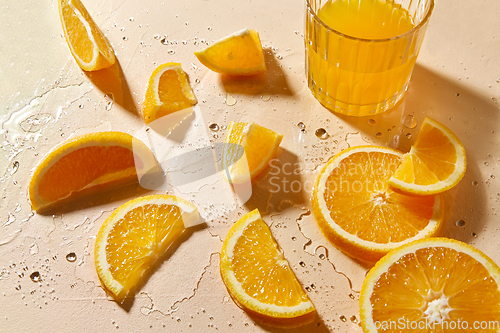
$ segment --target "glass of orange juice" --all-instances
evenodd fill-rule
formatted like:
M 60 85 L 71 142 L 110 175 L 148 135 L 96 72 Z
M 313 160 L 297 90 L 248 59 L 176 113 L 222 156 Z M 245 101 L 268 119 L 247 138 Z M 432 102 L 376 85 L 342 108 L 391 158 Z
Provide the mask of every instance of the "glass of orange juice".
M 366 116 L 381 113 L 393 107 L 405 94 L 415 62 L 417 58 L 434 5 L 434 0 L 306 0 L 306 25 L 305 29 L 306 71 L 309 88 L 320 103 L 329 109 L 342 114 L 354 116 Z

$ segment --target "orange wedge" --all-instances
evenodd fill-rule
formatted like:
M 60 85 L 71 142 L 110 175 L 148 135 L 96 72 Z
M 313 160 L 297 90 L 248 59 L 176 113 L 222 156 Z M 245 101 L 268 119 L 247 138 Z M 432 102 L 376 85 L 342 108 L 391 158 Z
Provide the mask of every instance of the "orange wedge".
M 486 255 L 470 245 L 452 239 L 431 237 L 415 241 L 393 251 L 384 257 L 370 270 L 363 283 L 360 296 L 360 309 L 361 325 L 365 333 L 386 332 L 479 332 L 500 332 L 500 268 Z
M 96 24 L 80 0 L 59 0 L 59 13 L 63 28 L 63 32 L 71 52 L 81 68 L 86 71 L 94 71 L 111 66 L 115 63 L 115 57 L 113 49 L 108 41 L 102 32 Z
M 134 199 L 117 208 L 105 221 L 101 227 L 96 238 L 94 258 L 97 272 L 103 288 L 118 301 L 122 301 L 142 277 L 149 267 L 176 241 L 186 228 L 200 223 L 198 211 L 194 205 L 178 197 L 167 195 L 151 195 Z
M 245 215 L 231 227 L 222 247 L 220 268 L 223 281 L 236 304 L 242 308 L 254 318 L 268 325 L 282 327 L 295 327 L 311 322 L 316 317 L 316 310 L 291 269 L 280 248 L 274 239 L 268 226 L 262 219 L 258 210 L 254 210 Z
M 318 177 L 313 192 L 313 210 L 320 228 L 328 239 L 343 252 L 359 260 L 369 263 L 374 263 L 389 251 L 413 240 L 438 234 L 444 225 L 443 220 L 444 209 L 442 196 L 423 196 L 415 197 L 393 191 L 388 185 L 388 180 L 401 163 L 402 153 L 389 148 L 370 146 L 360 146 L 347 149 L 333 157 L 324 167 Z
M 177 63 L 167 63 L 157 67 L 153 72 L 149 80 L 147 89 L 142 107 L 142 112 L 145 122 L 149 123 L 157 119 L 177 111 L 189 108 L 198 102 L 190 86 L 187 74 L 182 69 L 181 64 Z
M 98 132 L 74 137 L 53 148 L 37 166 L 30 181 L 29 188 L 29 195 L 33 211 L 40 212 L 54 207 L 65 202 L 90 194 L 107 190 L 133 183 L 138 181 L 138 174 L 146 174 L 150 168 L 156 167 L 157 163 L 151 151 L 139 140 L 135 139 L 129 134 L 118 132 Z
M 241 122 L 230 122 L 225 139 L 225 146 L 222 155 L 222 166 L 228 169 L 232 183 L 240 183 L 249 179 L 253 179 L 266 169 L 270 162 L 276 155 L 283 136 L 271 130 L 252 122 L 251 123 Z M 245 153 L 242 155 L 241 147 Z
M 428 195 L 443 192 L 457 185 L 464 175 L 466 170 L 466 158 L 465 149 L 456 135 L 446 127 L 440 123 L 430 118 L 426 117 L 422 125 L 415 143 L 411 148 L 410 152 L 405 155 L 400 167 L 396 171 L 389 181 L 390 185 L 404 192 L 417 195 Z
M 249 29 L 244 29 L 215 42 L 206 48 L 194 53 L 201 63 L 210 69 L 220 74 L 238 76 L 246 76 L 266 72 L 266 66 L 262 48 L 259 36 L 255 30 Z

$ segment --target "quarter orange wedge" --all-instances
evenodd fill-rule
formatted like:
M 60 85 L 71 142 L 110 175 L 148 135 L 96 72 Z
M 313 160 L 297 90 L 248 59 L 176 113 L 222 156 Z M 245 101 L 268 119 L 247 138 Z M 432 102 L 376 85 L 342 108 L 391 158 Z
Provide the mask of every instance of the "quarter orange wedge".
M 114 64 L 116 60 L 113 49 L 107 39 L 92 18 L 80 0 L 59 0 L 59 14 L 62 24 L 64 35 L 73 56 L 81 68 L 86 71 L 94 71 L 108 67 Z
M 440 123 L 430 118 L 426 117 L 421 127 L 415 143 L 411 148 L 410 152 L 405 155 L 400 166 L 389 180 L 389 184 L 393 187 L 407 193 L 418 195 L 429 195 L 443 192 L 457 185 L 464 175 L 466 170 L 466 158 L 465 149 L 457 136 L 450 130 Z
M 210 69 L 220 74 L 236 76 L 245 76 L 258 74 L 266 71 L 266 66 L 263 52 L 258 32 L 252 29 L 244 29 L 215 42 L 202 50 L 195 52 L 196 56 L 200 62 Z
M 223 281 L 236 304 L 242 308 L 254 318 L 268 325 L 280 327 L 292 327 L 304 325 L 315 319 L 316 310 L 294 274 L 266 223 L 262 219 L 258 210 L 253 210 L 245 215 L 232 226 L 223 244 L 221 255 L 221 273 Z
M 276 156 L 278 149 L 283 137 L 284 136 L 253 122 L 249 123 L 243 122 L 230 122 L 225 139 L 226 144 L 222 153 L 222 167 L 228 169 L 231 183 L 240 183 L 249 179 L 253 179 L 266 169 L 270 161 Z
M 438 332 L 448 333 L 457 332 L 500 332 L 500 268 L 482 252 L 467 244 L 452 239 L 431 237 L 412 242 L 391 252 L 384 257 L 370 270 L 363 283 L 360 296 L 360 313 L 362 329 L 365 333 L 386 332 L 413 332 L 417 333 Z
M 347 149 L 333 157 L 324 167 L 318 177 L 313 192 L 313 210 L 319 226 L 327 238 L 343 252 L 359 260 L 372 264 L 391 250 L 413 240 L 438 234 L 443 226 L 443 196 L 412 196 L 393 191 L 388 185 L 388 180 L 401 163 L 402 153 L 389 148 L 372 146 L 359 146 Z
M 180 63 L 167 63 L 157 67 L 153 72 L 150 77 L 142 108 L 143 118 L 147 124 L 157 119 L 170 114 L 174 112 L 189 108 L 198 102 L 190 86 L 187 74 L 183 71 Z
M 33 211 L 41 212 L 82 196 L 111 189 L 133 183 L 138 181 L 138 174 L 146 174 L 158 165 L 153 153 L 139 140 L 126 133 L 118 132 L 97 132 L 74 137 L 67 140 L 50 151 L 37 166 L 30 181 L 29 188 L 29 195 Z
M 94 258 L 97 272 L 103 288 L 118 301 L 122 301 L 134 287 L 148 269 L 179 237 L 187 228 L 197 224 L 201 221 L 196 207 L 192 204 L 181 198 L 169 195 L 152 195 L 134 199 L 117 208 L 106 220 L 101 227 L 96 238 Z

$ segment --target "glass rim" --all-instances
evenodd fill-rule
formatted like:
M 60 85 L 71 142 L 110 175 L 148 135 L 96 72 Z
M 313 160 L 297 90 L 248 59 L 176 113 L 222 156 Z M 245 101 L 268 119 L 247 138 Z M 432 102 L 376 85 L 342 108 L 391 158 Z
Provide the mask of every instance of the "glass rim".
M 423 25 L 427 23 L 430 17 L 434 7 L 434 0 L 430 0 L 430 5 L 428 10 L 426 14 L 420 23 L 412 28 L 412 29 L 402 34 L 393 37 L 378 39 L 371 39 L 355 37 L 341 32 L 332 28 L 320 19 L 311 6 L 310 3 L 313 0 L 305 0 L 306 5 L 308 13 L 312 14 L 315 20 L 317 21 L 324 27 L 328 30 L 336 34 L 356 41 L 371 42 L 386 42 L 395 40 L 400 39 L 406 36 L 414 33 L 415 31 L 420 30 Z

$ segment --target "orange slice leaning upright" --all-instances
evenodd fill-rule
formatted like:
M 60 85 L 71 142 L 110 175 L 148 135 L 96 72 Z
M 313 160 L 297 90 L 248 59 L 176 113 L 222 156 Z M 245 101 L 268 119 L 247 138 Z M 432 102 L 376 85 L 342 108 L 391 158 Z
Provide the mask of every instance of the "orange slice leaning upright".
M 464 176 L 466 169 L 466 158 L 465 149 L 457 136 L 450 130 L 442 124 L 430 118 L 426 117 L 421 127 L 415 143 L 404 157 L 400 166 L 389 180 L 389 184 L 393 187 L 407 193 L 415 195 L 429 195 L 443 192 L 457 185 Z
M 33 211 L 41 212 L 53 208 L 58 205 L 62 204 L 89 194 L 105 191 L 139 181 L 138 175 L 145 175 L 153 172 L 160 171 L 158 162 L 147 146 L 139 140 L 126 133 L 118 132 L 97 132 L 73 137 L 60 144 L 50 151 L 36 167 L 29 184 L 29 195 Z
M 80 0 L 59 0 L 59 14 L 63 28 L 64 35 L 71 52 L 77 62 L 82 69 L 88 71 L 94 71 L 108 67 L 114 64 L 116 60 L 113 49 L 107 39 L 92 18 Z

